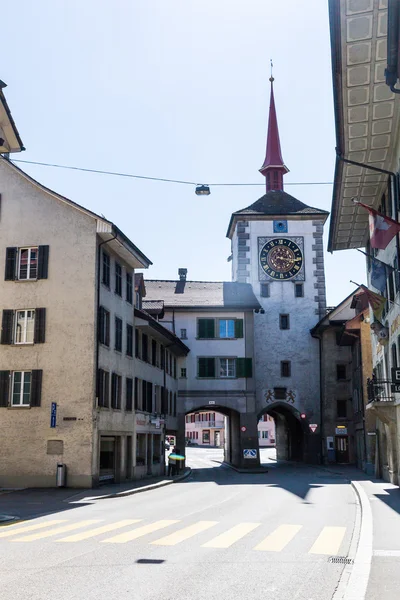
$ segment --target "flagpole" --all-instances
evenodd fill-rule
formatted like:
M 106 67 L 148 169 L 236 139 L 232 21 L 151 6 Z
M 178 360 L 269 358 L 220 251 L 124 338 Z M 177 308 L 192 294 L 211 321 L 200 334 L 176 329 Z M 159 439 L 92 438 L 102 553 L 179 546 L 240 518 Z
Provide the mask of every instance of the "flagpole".
M 392 271 L 399 273 L 400 271 L 399 269 L 397 269 L 381 260 L 376 257 L 365 252 L 357 248 L 356 250 L 372 260 L 376 261 L 380 263 Z
M 384 296 L 381 296 L 386 299 L 386 301 L 390 303 L 400 307 L 400 304 L 389 299 Z M 349 280 L 350 282 L 351 283 L 359 287 L 362 287 L 363 285 L 364 284 L 359 284 L 353 281 L 354 280 Z M 369 289 L 368 286 L 365 286 L 363 286 L 368 288 L 366 289 Z M 375 293 L 377 292 L 373 292 L 371 293 Z

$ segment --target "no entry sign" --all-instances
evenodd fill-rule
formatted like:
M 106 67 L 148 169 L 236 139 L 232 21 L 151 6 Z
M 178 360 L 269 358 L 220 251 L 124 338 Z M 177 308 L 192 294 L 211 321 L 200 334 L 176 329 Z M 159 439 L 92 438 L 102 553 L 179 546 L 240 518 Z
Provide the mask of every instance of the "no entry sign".
M 247 431 L 247 430 L 246 426 L 242 426 L 241 429 L 241 430 L 243 433 Z

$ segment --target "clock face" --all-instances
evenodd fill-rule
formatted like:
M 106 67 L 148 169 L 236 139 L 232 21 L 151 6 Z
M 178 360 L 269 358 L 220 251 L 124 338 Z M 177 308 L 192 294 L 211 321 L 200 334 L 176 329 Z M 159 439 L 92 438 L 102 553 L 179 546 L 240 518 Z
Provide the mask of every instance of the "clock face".
M 276 238 L 268 241 L 262 248 L 260 254 L 260 263 L 263 270 L 269 277 L 278 280 L 287 280 L 296 276 L 302 268 L 303 262 L 303 256 L 300 248 L 295 242 L 289 239 L 281 238 Z

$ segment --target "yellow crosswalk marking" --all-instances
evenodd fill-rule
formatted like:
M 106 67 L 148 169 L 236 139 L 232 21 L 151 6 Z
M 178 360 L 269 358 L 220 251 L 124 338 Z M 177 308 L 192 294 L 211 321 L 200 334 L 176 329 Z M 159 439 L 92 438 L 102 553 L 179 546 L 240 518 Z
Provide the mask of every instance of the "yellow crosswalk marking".
M 300 525 L 293 525 L 285 524 L 281 525 L 277 528 L 258 545 L 257 545 L 254 550 L 279 552 L 290 542 L 301 529 L 303 527 Z
M 249 533 L 258 527 L 259 527 L 260 523 L 240 523 L 232 528 L 202 545 L 203 547 L 216 548 L 227 548 L 229 547 Z
M 210 528 L 216 525 L 219 522 L 213 521 L 199 521 L 199 522 L 178 531 L 167 536 L 152 542 L 153 545 L 171 546 L 175 545 L 192 537 L 197 534 Z
M 98 527 L 97 528 L 71 535 L 60 539 L 56 542 L 75 542 L 80 541 L 106 533 L 128 526 L 141 521 L 140 519 L 128 519 L 106 525 Z
M 346 527 L 324 527 L 322 531 L 313 545 L 308 553 L 315 554 L 334 555 L 338 553 L 340 547 L 346 531 Z
M 44 528 L 48 527 L 65 522 L 65 520 L 53 520 L 26 526 L 26 524 L 21 527 L 21 523 L 16 524 L 8 526 L 0 530 L 0 538 L 4 538 L 26 532 L 33 531 Z
M 86 520 L 81 522 L 54 528 L 54 529 L 25 536 L 12 540 L 14 542 L 28 542 L 46 538 L 62 533 L 69 531 L 75 530 L 90 525 L 98 523 L 101 520 Z
M 143 536 L 154 532 L 179 522 L 180 521 L 174 520 L 161 520 L 154 523 L 140 527 L 135 529 L 115 536 L 101 541 L 107 543 L 125 543 Z

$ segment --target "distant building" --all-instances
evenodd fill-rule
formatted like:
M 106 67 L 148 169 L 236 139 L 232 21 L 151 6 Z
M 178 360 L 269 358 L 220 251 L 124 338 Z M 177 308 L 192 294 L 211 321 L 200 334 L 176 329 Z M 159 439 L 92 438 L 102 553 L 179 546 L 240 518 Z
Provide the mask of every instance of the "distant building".
M 223 414 L 216 412 L 197 412 L 186 415 L 185 422 L 185 436 L 188 444 L 195 444 L 199 446 L 212 447 L 224 447 L 225 437 L 225 422 L 226 420 Z
M 258 423 L 258 428 L 259 447 L 274 447 L 276 443 L 276 436 L 275 423 L 273 417 L 265 413 L 261 417 Z

